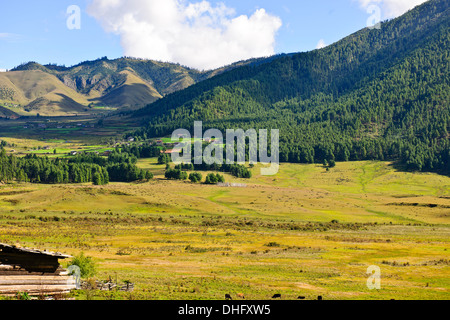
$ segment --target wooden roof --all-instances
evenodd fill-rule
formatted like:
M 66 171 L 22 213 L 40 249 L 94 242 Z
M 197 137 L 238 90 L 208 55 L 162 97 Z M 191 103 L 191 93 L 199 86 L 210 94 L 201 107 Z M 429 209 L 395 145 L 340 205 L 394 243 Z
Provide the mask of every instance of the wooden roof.
M 44 250 L 44 251 L 39 250 L 35 249 L 31 249 L 19 247 L 2 243 L 0 243 L 0 252 L 17 253 L 21 253 L 34 254 L 51 257 L 55 257 L 59 259 L 64 259 L 71 258 L 71 256 L 69 255 L 65 255 L 61 253 L 57 252 L 56 253 Z

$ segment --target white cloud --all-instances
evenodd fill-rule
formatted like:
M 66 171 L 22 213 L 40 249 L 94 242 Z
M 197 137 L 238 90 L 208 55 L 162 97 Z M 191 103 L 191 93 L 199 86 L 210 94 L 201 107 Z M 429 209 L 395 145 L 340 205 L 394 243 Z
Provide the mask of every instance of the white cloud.
M 405 13 L 409 10 L 427 1 L 428 0 L 357 0 L 365 10 L 371 5 L 378 5 L 380 8 L 384 19 L 397 17 Z
M 321 38 L 317 44 L 316 49 L 321 49 L 326 47 L 327 46 L 324 40 L 322 39 Z
M 203 1 L 194 3 L 184 0 L 92 0 L 87 12 L 100 22 L 106 31 L 120 35 L 125 56 L 129 56 L 174 62 L 200 69 L 211 69 L 232 63 L 236 61 L 256 57 L 274 55 L 275 36 L 282 24 L 281 18 L 268 14 L 264 9 L 258 9 L 251 16 L 243 15 L 237 16 L 235 10 L 222 3 L 214 6 L 209 1 Z

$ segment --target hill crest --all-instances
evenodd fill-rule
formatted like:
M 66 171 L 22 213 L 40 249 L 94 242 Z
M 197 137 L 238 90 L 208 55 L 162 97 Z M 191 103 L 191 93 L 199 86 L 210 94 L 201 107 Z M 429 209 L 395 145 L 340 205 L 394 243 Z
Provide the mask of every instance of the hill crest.
M 261 60 L 257 59 L 239 62 L 219 69 L 207 71 L 200 71 L 176 64 L 141 59 L 125 58 L 110 60 L 105 57 L 97 60 L 82 62 L 72 67 L 60 66 L 52 64 L 43 65 L 36 62 L 29 62 L 21 65 L 7 72 L 0 72 L 0 116 L 8 117 L 12 115 L 35 115 L 56 116 L 97 112 L 99 107 L 108 107 L 108 110 L 114 109 L 121 111 L 137 110 L 167 95 L 239 66 Z

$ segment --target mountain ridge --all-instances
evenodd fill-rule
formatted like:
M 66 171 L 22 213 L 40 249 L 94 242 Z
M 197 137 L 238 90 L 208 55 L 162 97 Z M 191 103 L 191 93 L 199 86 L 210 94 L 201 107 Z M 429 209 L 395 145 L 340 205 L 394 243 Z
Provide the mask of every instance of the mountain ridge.
M 398 160 L 408 168 L 416 170 L 450 170 L 449 136 L 450 125 L 449 94 L 450 11 L 448 0 L 430 0 L 398 18 L 382 23 L 380 30 L 365 28 L 323 49 L 284 56 L 259 66 L 250 65 L 235 69 L 199 83 L 181 91 L 173 93 L 135 112 L 135 116 L 143 119 L 143 128 L 135 134 L 144 134 L 149 137 L 167 135 L 177 128 L 192 129 L 194 121 L 202 120 L 205 128 L 216 128 L 223 131 L 229 128 L 280 129 L 281 161 L 308 163 L 335 160 Z
M 36 62 L 25 63 L 7 72 L 0 73 L 0 105 L 5 112 L 0 111 L 0 116 L 21 115 L 39 115 L 54 116 L 96 112 L 95 106 L 105 106 L 123 111 L 136 110 L 169 94 L 188 87 L 213 76 L 242 65 L 259 61 L 264 59 L 252 59 L 240 62 L 214 70 L 200 71 L 177 64 L 125 57 L 111 60 L 104 57 L 96 60 L 86 61 L 70 67 L 60 66 L 51 64 L 43 65 Z

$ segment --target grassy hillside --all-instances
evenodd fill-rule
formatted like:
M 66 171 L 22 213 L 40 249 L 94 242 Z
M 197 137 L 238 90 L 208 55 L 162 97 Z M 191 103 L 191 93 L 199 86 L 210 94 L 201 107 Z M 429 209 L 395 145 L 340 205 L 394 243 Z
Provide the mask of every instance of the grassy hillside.
M 450 86 L 448 53 L 450 49 L 450 10 L 448 0 L 431 0 L 400 17 L 382 24 L 380 30 L 366 28 L 324 49 L 274 58 L 271 62 L 246 66 L 228 72 L 161 99 L 136 113 L 136 117 L 146 117 L 147 126 L 136 134 L 151 136 L 166 135 L 179 128 L 192 128 L 194 121 L 202 120 L 205 128 L 212 127 L 224 131 L 228 128 L 246 128 L 280 129 L 281 161 L 308 163 L 328 161 L 369 160 L 399 160 L 407 169 L 416 170 L 450 172 L 450 147 L 449 140 L 450 108 L 448 103 Z
M 14 104 L 19 113 L 29 115 L 35 115 L 39 113 L 43 115 L 52 115 L 56 116 L 83 112 L 88 103 L 87 97 L 73 90 L 61 83 L 57 77 L 39 70 L 34 70 L 30 71 L 20 71 L 0 73 L 0 85 L 2 94 L 0 94 L 0 102 L 8 104 Z
M 155 89 L 140 78 L 134 74 L 133 70 L 124 70 L 119 73 L 119 75 L 124 77 L 123 82 L 122 82 L 109 92 L 95 100 L 98 104 L 122 108 L 133 109 L 137 109 L 147 102 L 156 100 L 163 97 Z
M 18 117 L 19 115 L 15 112 L 10 109 L 10 108 L 2 106 L 0 106 L 0 117 L 5 118 Z
M 256 59 L 241 62 L 215 70 L 202 72 L 175 64 L 146 60 L 127 58 L 112 60 L 104 58 L 93 61 L 86 61 L 71 67 L 52 65 L 42 65 L 35 62 L 30 62 L 17 67 L 10 72 L 0 73 L 0 107 L 8 108 L 8 105 L 14 105 L 17 112 L 22 115 L 30 115 L 61 116 L 73 114 L 86 114 L 98 112 L 97 107 L 105 107 L 117 109 L 124 111 L 138 109 L 161 98 L 166 95 L 185 88 L 213 76 L 243 65 L 260 61 Z M 6 116 L 5 112 L 1 113 Z

